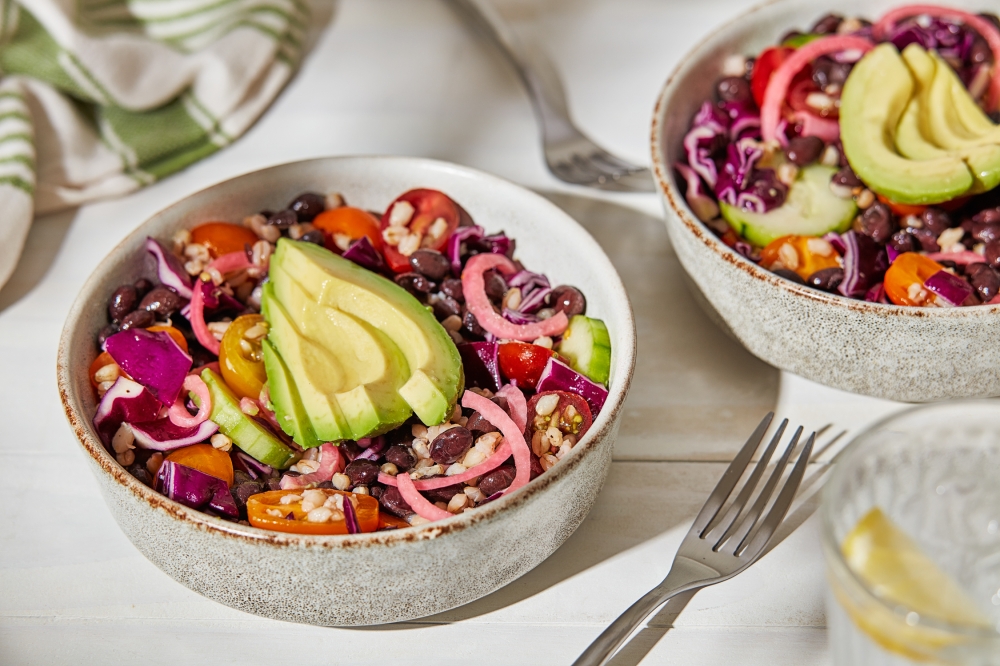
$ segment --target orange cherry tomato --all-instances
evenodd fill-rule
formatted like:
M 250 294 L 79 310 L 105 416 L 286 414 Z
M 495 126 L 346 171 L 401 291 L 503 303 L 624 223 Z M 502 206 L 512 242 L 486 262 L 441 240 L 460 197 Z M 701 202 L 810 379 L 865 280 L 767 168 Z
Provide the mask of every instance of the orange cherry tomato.
M 95 373 L 102 368 L 108 365 L 117 365 L 117 364 L 108 352 L 102 352 L 91 364 L 88 371 L 91 384 L 95 389 L 98 387 L 98 383 L 95 379 Z M 131 379 L 119 366 L 118 371 L 121 376 Z
M 378 530 L 390 528 L 403 528 L 411 526 L 406 520 L 384 512 L 379 512 Z
M 553 356 L 553 351 L 539 345 L 520 342 L 507 342 L 498 346 L 498 360 L 501 371 L 508 379 L 517 381 L 518 386 L 535 388 L 549 358 Z
M 895 259 L 887 271 L 884 278 L 884 286 L 886 294 L 890 301 L 897 305 L 916 306 L 931 305 L 936 297 L 923 286 L 927 279 L 944 268 L 941 264 L 927 257 L 914 252 L 908 252 L 900 255 Z M 919 288 L 913 287 L 918 284 Z
M 312 222 L 314 227 L 323 231 L 326 241 L 325 246 L 332 251 L 343 251 L 347 248 L 337 244 L 337 234 L 346 237 L 350 243 L 364 236 L 368 238 L 374 248 L 381 253 L 383 244 L 380 227 L 380 220 L 373 215 L 364 210 L 348 206 L 344 206 L 323 211 Z
M 231 487 L 234 480 L 234 470 L 229 454 L 213 447 L 212 445 L 203 443 L 176 449 L 167 456 L 166 460 L 197 470 L 224 481 Z
M 383 232 L 390 226 L 391 215 L 396 204 L 400 202 L 408 202 L 414 209 L 411 219 L 404 225 L 409 234 L 419 234 L 421 238 L 420 247 L 440 251 L 444 250 L 448 239 L 458 227 L 460 215 L 458 207 L 448 196 L 439 191 L 428 189 L 416 189 L 404 193 L 388 206 L 381 220 L 381 228 Z M 396 273 L 408 272 L 412 270 L 409 261 L 409 257 L 399 252 L 396 245 L 385 242 L 383 249 L 383 254 L 389 267 Z M 439 218 L 445 221 L 440 229 L 436 223 Z
M 256 314 L 238 316 L 227 329 L 220 344 L 219 363 L 221 373 L 226 383 L 238 397 L 258 399 L 267 377 L 263 361 L 261 347 L 262 336 L 252 336 L 249 340 L 245 334 L 255 326 L 268 327 L 262 315 Z
M 247 504 L 248 521 L 255 527 L 283 532 L 319 535 L 348 534 L 344 513 L 338 509 L 331 508 L 333 515 L 323 522 L 309 521 L 302 507 L 302 494 L 307 491 L 297 490 L 268 491 L 248 497 Z M 361 495 L 330 489 L 318 489 L 329 498 L 339 495 L 343 497 L 343 502 L 352 501 L 361 532 L 372 532 L 378 529 L 380 521 L 379 503 L 377 499 L 368 495 Z M 299 500 L 283 505 L 280 499 L 290 495 L 298 496 Z
M 805 280 L 815 272 L 822 269 L 841 266 L 840 258 L 836 251 L 830 243 L 821 238 L 814 237 L 789 235 L 774 240 L 762 250 L 760 264 L 769 270 L 775 270 L 775 266 L 792 270 Z
M 149 327 L 147 330 L 151 332 L 165 332 L 177 343 L 179 347 L 187 353 L 189 352 L 188 344 L 186 339 L 183 334 L 177 329 L 171 326 L 161 325 Z
M 900 216 L 914 215 L 918 216 L 926 210 L 928 206 L 922 205 L 916 205 L 902 204 L 895 202 L 880 194 L 876 194 L 879 201 L 889 207 L 892 212 Z
M 192 242 L 201 244 L 206 247 L 213 258 L 230 253 L 244 250 L 246 245 L 252 245 L 259 240 L 256 234 L 248 228 L 235 224 L 223 222 L 210 222 L 195 227 L 191 232 Z

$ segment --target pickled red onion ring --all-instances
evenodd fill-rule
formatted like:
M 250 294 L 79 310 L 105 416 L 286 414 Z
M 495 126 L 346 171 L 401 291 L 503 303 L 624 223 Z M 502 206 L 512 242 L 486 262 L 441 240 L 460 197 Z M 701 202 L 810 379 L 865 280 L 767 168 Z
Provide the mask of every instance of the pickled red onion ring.
M 836 141 L 840 138 L 840 132 L 839 121 L 827 118 L 820 117 L 806 111 L 798 111 L 793 114 L 793 119 L 802 125 L 801 136 L 814 136 L 820 138 L 826 143 L 832 143 Z
M 511 448 L 506 442 L 502 442 L 491 456 L 481 463 L 459 474 L 413 481 L 415 488 L 420 491 L 434 490 L 450 486 L 467 481 L 492 471 L 504 463 L 511 455 Z M 378 482 L 391 486 L 397 486 L 397 478 L 380 472 Z M 401 471 L 400 475 L 407 475 Z
M 397 476 L 397 487 L 404 501 L 420 516 L 430 521 L 435 521 L 451 517 L 453 514 L 434 505 L 420 494 L 415 487 L 413 482 L 409 475 L 404 473 Z
M 504 492 L 505 495 L 513 492 L 530 482 L 531 452 L 522 432 L 506 412 L 490 400 L 470 391 L 465 391 L 462 400 L 462 406 L 477 411 L 486 419 L 500 430 L 511 449 L 514 459 L 516 471 L 515 478 Z
M 497 391 L 495 395 L 506 398 L 510 409 L 510 417 L 518 428 L 523 432 L 527 423 L 527 404 L 523 393 L 514 384 L 508 384 Z
M 510 339 L 530 342 L 540 337 L 561 335 L 568 326 L 568 319 L 564 313 L 560 311 L 548 319 L 521 325 L 511 323 L 494 311 L 485 290 L 484 272 L 497 267 L 505 276 L 517 272 L 515 265 L 504 255 L 484 253 L 473 256 L 469 259 L 462 273 L 462 287 L 468 310 L 473 313 L 482 328 L 500 339 Z
M 773 74 L 767 85 L 763 102 L 761 106 L 761 130 L 764 141 L 777 141 L 777 126 L 781 119 L 781 111 L 791 83 L 796 74 L 807 64 L 821 56 L 848 50 L 856 50 L 866 53 L 875 47 L 872 42 L 863 38 L 846 35 L 833 35 L 814 40 L 798 48 L 783 62 Z
M 310 484 L 330 481 L 337 472 L 343 470 L 343 459 L 339 447 L 331 443 L 324 443 L 320 448 L 319 460 L 320 466 L 315 472 L 294 477 L 286 474 L 282 476 L 279 487 L 283 490 L 306 488 Z
M 184 391 L 194 393 L 200 404 L 197 414 L 191 416 L 186 406 L 187 394 L 183 391 L 168 411 L 168 416 L 171 422 L 180 427 L 187 428 L 196 427 L 208 419 L 212 406 L 210 394 L 206 384 L 198 375 L 190 374 L 185 377 L 183 384 Z
M 218 356 L 221 348 L 220 342 L 216 340 L 207 327 L 204 317 L 204 297 L 201 286 L 200 281 L 196 280 L 193 290 L 193 294 L 190 303 L 189 321 L 196 338 L 203 347 L 210 352 Z
M 244 252 L 237 251 L 219 256 L 208 264 L 207 268 L 217 270 L 222 274 L 228 273 L 253 267 L 252 263 Z
M 959 20 L 980 34 L 988 43 L 994 58 L 993 72 L 991 77 L 989 107 L 995 110 L 1000 103 L 1000 31 L 989 21 L 973 14 L 952 8 L 935 5 L 907 5 L 887 12 L 873 27 L 873 34 L 876 39 L 884 39 L 892 27 L 902 19 L 923 15 L 939 18 L 950 18 Z

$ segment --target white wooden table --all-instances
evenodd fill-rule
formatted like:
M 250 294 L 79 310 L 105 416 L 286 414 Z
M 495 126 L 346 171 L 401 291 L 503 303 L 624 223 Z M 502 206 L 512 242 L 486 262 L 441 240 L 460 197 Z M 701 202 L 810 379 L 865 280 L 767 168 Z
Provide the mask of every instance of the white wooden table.
M 605 195 L 563 187 L 544 170 L 531 108 L 514 75 L 497 56 L 472 40 L 439 0 L 344 0 L 295 80 L 248 135 L 221 153 L 126 199 L 103 202 L 37 221 L 16 274 L 0 297 L 0 664 L 234 663 L 307 664 L 568 664 L 618 614 L 665 575 L 680 538 L 731 456 L 769 408 L 812 429 L 832 423 L 825 440 L 846 429 L 850 434 L 899 406 L 835 391 L 777 371 L 757 360 L 713 326 L 692 301 L 660 221 L 655 195 Z M 56 343 L 65 315 L 83 280 L 121 237 L 157 210 L 207 185 L 267 165 L 315 156 L 377 153 L 429 156 L 471 165 L 542 190 L 588 227 L 611 254 L 630 291 L 639 329 L 639 362 L 609 480 L 594 510 L 574 536 L 547 561 L 515 583 L 475 603 L 422 621 L 363 631 L 277 623 L 231 610 L 187 590 L 147 562 L 120 532 L 105 508 L 60 408 L 54 377 Z M 679 57 L 706 33 L 745 6 L 740 0 L 504 0 L 498 7 L 518 28 L 546 45 L 562 72 L 576 118 L 584 129 L 609 148 L 640 163 L 648 162 L 648 124 L 655 95 Z M 823 598 L 825 588 L 813 496 L 792 515 L 797 529 L 755 566 L 731 582 L 700 592 L 678 616 L 671 605 L 613 663 L 793 665 L 828 663 Z M 823 464 L 810 470 L 820 480 Z

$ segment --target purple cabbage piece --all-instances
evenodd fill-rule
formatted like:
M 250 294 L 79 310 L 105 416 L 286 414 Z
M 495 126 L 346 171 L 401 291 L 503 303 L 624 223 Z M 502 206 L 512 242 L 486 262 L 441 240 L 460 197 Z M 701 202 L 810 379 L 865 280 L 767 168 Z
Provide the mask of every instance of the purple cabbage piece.
M 507 256 L 508 258 L 512 257 L 515 247 L 516 240 L 507 237 L 503 231 L 496 234 L 484 237 L 478 241 L 480 245 L 485 246 L 491 254 L 501 254 Z
M 364 268 L 376 272 L 382 272 L 385 268 L 385 264 L 382 256 L 374 247 L 366 236 L 362 236 L 361 238 L 353 242 L 343 254 L 343 258 L 347 259 Z
M 788 188 L 778 180 L 774 169 L 756 169 L 756 164 L 763 154 L 763 149 L 760 143 L 751 139 L 742 139 L 728 146 L 726 160 L 719 174 L 715 189 L 718 200 L 743 210 L 758 213 L 764 213 L 783 204 L 787 195 Z
M 587 400 L 595 419 L 608 398 L 608 390 L 603 386 L 594 382 L 553 357 L 550 357 L 538 382 L 536 389 L 539 393 L 552 390 L 576 393 Z
M 503 318 L 517 325 L 522 325 L 532 323 L 539 321 L 538 317 L 532 314 L 528 314 L 508 308 L 503 308 L 502 314 Z
M 119 377 L 101 399 L 93 419 L 94 426 L 105 445 L 109 444 L 122 423 L 140 423 L 156 419 L 163 405 L 147 388 L 125 377 Z
M 868 290 L 865 296 L 865 301 L 886 304 L 890 303 L 885 291 L 883 282 L 878 282 Z
M 887 37 L 900 52 L 910 44 L 916 43 L 928 50 L 935 50 L 943 59 L 966 62 L 976 38 L 975 31 L 965 26 L 937 17 L 918 16 L 902 21 L 896 25 Z
M 761 139 L 761 125 L 760 114 L 755 104 L 749 101 L 727 101 L 720 104 L 721 109 L 730 118 L 729 137 L 732 142 L 745 138 L 751 138 L 757 140 Z
M 526 295 L 522 295 L 522 301 L 519 307 L 520 311 L 525 314 L 533 314 L 539 310 L 544 304 L 545 299 L 553 289 L 546 287 L 540 287 Z
M 822 237 L 832 245 L 839 255 L 843 256 L 846 251 L 846 246 L 842 237 L 839 233 L 830 231 Z
M 382 453 L 387 447 L 387 439 L 383 436 L 379 436 L 371 439 L 358 440 L 358 445 L 364 450 L 354 459 L 361 459 L 377 461 Z
M 730 117 L 710 101 L 706 101 L 695 116 L 691 128 L 685 136 L 683 142 L 688 164 L 710 187 L 716 187 L 719 176 L 719 171 L 715 157 L 729 141 Z
M 465 227 L 460 227 L 449 237 L 446 247 L 446 256 L 450 259 L 453 275 L 457 277 L 460 276 L 462 267 L 461 258 L 461 244 L 471 239 L 481 239 L 485 234 L 483 228 L 477 225 Z
M 268 477 L 273 472 L 273 468 L 265 464 L 258 461 L 242 451 L 238 451 L 234 457 L 233 461 L 236 468 L 241 470 L 250 475 L 252 479 L 256 479 L 260 477 Z
M 524 269 L 511 276 L 506 283 L 511 287 L 516 287 L 521 288 L 523 294 L 530 289 L 541 287 L 551 287 L 551 284 L 545 275 Z
M 161 284 L 172 288 L 181 296 L 188 299 L 192 298 L 192 281 L 178 258 L 158 241 L 151 237 L 147 237 L 145 248 L 155 258 L 157 266 L 157 276 Z
M 974 293 L 973 287 L 964 279 L 945 270 L 940 270 L 925 281 L 924 286 L 930 291 L 938 295 L 940 299 L 953 306 L 959 306 Z
M 199 280 L 197 286 L 202 292 L 205 315 L 213 315 L 223 311 L 243 312 L 245 306 L 212 282 Z M 190 302 L 182 308 L 180 312 L 182 316 L 189 319 L 190 307 Z
M 841 236 L 845 244 L 844 263 L 844 279 L 838 287 L 838 292 L 847 297 L 856 298 L 864 296 L 872 285 L 880 279 L 888 263 L 884 251 L 870 237 L 856 233 L 852 229 Z
M 457 345 L 462 361 L 467 386 L 487 389 L 491 391 L 497 391 L 502 383 L 500 378 L 498 358 L 498 345 L 494 342 L 472 342 Z
M 154 488 L 171 499 L 194 509 L 211 509 L 221 515 L 239 519 L 239 511 L 225 481 L 189 467 L 167 460 L 161 465 L 155 480 Z
M 705 192 L 702 180 L 696 171 L 689 166 L 678 162 L 674 167 L 686 182 L 685 198 L 692 211 L 699 220 L 706 222 L 718 217 L 720 211 L 717 202 Z
M 174 424 L 168 417 L 140 423 L 130 423 L 137 446 L 144 449 L 160 451 L 168 451 L 203 442 L 207 440 L 218 431 L 218 425 L 211 421 L 207 420 L 196 426 L 190 427 L 184 427 Z
M 346 526 L 348 534 L 356 534 L 361 532 L 360 527 L 353 504 L 348 496 L 344 496 L 343 506 Z
M 108 337 L 105 346 L 106 350 L 124 372 L 135 381 L 149 389 L 156 398 L 165 405 L 172 405 L 180 394 L 184 380 L 192 364 L 192 358 L 180 348 L 170 335 L 164 332 L 151 332 L 144 329 L 133 328 Z

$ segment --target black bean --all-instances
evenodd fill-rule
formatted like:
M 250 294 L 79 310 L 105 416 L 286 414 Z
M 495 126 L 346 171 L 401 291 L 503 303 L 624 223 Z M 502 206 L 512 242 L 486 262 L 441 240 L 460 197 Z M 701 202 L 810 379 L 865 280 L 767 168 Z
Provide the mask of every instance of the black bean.
M 516 471 L 513 465 L 503 465 L 488 473 L 481 478 L 479 485 L 480 490 L 487 498 L 509 487 L 515 477 Z
M 137 298 L 142 299 L 153 287 L 153 283 L 149 280 L 145 278 L 141 278 L 136 280 L 133 285 L 137 294 Z
M 136 289 L 131 285 L 122 285 L 114 291 L 108 303 L 108 314 L 112 321 L 120 322 L 130 313 L 135 309 L 138 299 Z
M 805 284 L 805 281 L 795 272 L 791 270 L 782 268 L 783 269 L 778 269 L 772 272 L 777 275 L 787 280 L 800 284 Z
M 485 290 L 488 297 L 493 300 L 498 302 L 502 300 L 508 289 L 508 285 L 502 276 L 494 270 L 489 270 L 484 274 Z
M 171 289 L 161 285 L 156 287 L 145 296 L 139 305 L 140 309 L 146 310 L 162 318 L 166 318 L 183 307 L 186 301 L 179 295 Z
M 818 160 L 825 147 L 824 142 L 817 137 L 811 136 L 806 137 L 795 137 L 789 141 L 789 146 L 787 152 L 788 159 L 793 163 L 799 166 L 806 166 Z
M 247 473 L 241 470 L 237 469 L 234 472 L 234 478 L 233 485 L 237 486 L 243 483 L 254 481 L 254 478 Z
M 889 240 L 895 230 L 891 211 L 885 204 L 879 203 L 874 203 L 861 214 L 860 219 L 860 232 L 871 238 L 878 244 L 883 244 Z
M 247 500 L 253 495 L 261 493 L 265 491 L 265 485 L 263 482 L 250 480 L 250 481 L 241 483 L 233 488 L 232 494 L 238 505 L 241 509 L 245 507 Z
M 151 312 L 144 310 L 136 310 L 125 316 L 121 323 L 121 330 L 127 330 L 133 328 L 147 328 L 155 323 L 155 315 Z
M 373 461 L 365 459 L 356 459 L 346 466 L 345 472 L 350 479 L 353 485 L 367 485 L 374 482 L 377 478 L 380 470 L 379 466 Z
M 970 284 L 975 288 L 980 298 L 985 302 L 990 301 L 1000 293 L 1000 274 L 993 268 L 983 263 L 976 263 L 968 266 L 966 270 Z
M 298 222 L 298 218 L 295 212 L 290 210 L 283 210 L 278 212 L 277 212 L 268 217 L 267 222 L 268 225 L 276 226 L 281 229 L 285 229 L 290 227 Z
M 898 253 L 913 252 L 918 250 L 918 242 L 910 233 L 904 230 L 900 230 L 892 235 L 887 245 L 891 247 Z
M 1000 268 L 1000 241 L 993 241 L 986 244 L 985 248 L 984 257 L 988 265 L 994 268 Z
M 304 192 L 298 196 L 288 205 L 288 209 L 295 213 L 299 222 L 311 222 L 317 215 L 325 210 L 325 196 L 311 192 Z
M 937 234 L 925 228 L 912 228 L 907 229 L 918 242 L 922 251 L 929 252 L 937 252 L 941 249 L 937 242 Z
M 428 293 L 433 289 L 434 285 L 426 277 L 415 272 L 397 274 L 394 279 L 397 284 L 413 295 L 417 296 Z
M 973 222 L 970 235 L 974 240 L 985 243 L 1000 239 L 1000 224 L 986 224 Z
M 989 62 L 992 57 L 992 52 L 985 40 L 977 35 L 969 51 L 968 58 L 971 63 L 975 65 Z
M 99 332 L 97 338 L 97 342 L 99 347 L 103 348 L 104 344 L 108 337 L 112 336 L 120 330 L 117 324 L 112 323 L 102 328 Z
M 844 63 L 839 63 L 826 56 L 823 56 L 816 59 L 812 65 L 812 80 L 819 88 L 824 89 L 831 85 L 842 85 L 846 80 L 850 72 L 851 65 Z
M 862 182 L 853 171 L 850 166 L 845 166 L 832 177 L 832 182 L 837 185 L 853 188 L 863 186 Z
M 451 428 L 440 434 L 430 443 L 429 449 L 431 458 L 436 462 L 442 464 L 450 464 L 456 462 L 463 457 L 473 444 L 473 438 L 471 433 L 467 428 L 459 427 Z
M 806 279 L 805 283 L 809 286 L 827 292 L 833 292 L 843 280 L 844 276 L 844 272 L 842 268 L 836 267 L 831 267 L 816 271 Z
M 280 490 L 280 479 L 272 478 L 268 478 L 266 484 L 267 490 L 271 491 Z
M 369 490 L 371 496 L 378 500 L 384 492 L 385 488 L 379 485 L 373 485 Z
M 322 231 L 318 229 L 313 229 L 302 235 L 299 239 L 300 241 L 310 243 L 316 244 L 321 246 L 325 244 L 325 237 Z
M 413 270 L 436 282 L 441 280 L 451 272 L 451 265 L 449 259 L 440 252 L 429 249 L 418 249 L 410 256 L 409 261 Z
M 447 486 L 442 488 L 425 491 L 425 494 L 431 502 L 443 502 L 448 503 L 457 494 L 462 492 L 461 484 L 454 484 L 456 485 Z
M 153 486 L 153 480 L 144 463 L 135 462 L 127 468 L 127 471 L 138 480 L 145 485 L 149 486 Z
M 744 102 L 751 99 L 751 93 L 750 86 L 744 77 L 727 77 L 720 80 L 717 85 L 716 89 L 719 100 L 725 102 Z
M 454 299 L 449 296 L 443 294 L 439 294 L 431 300 L 435 315 L 439 320 L 443 320 L 452 315 L 460 316 L 462 311 L 462 306 Z
M 440 290 L 442 293 L 452 298 L 459 303 L 464 303 L 464 294 L 461 280 L 454 278 L 448 278 L 441 283 Z
M 393 445 L 386 451 L 385 456 L 386 461 L 396 466 L 400 472 L 409 470 L 415 463 L 414 457 L 405 446 L 398 445 Z
M 498 429 L 478 412 L 473 412 L 471 416 L 469 416 L 466 427 L 473 435 L 477 437 L 480 435 L 491 432 L 498 432 Z
M 976 214 L 973 218 L 973 222 L 985 224 L 995 224 L 1000 223 L 1000 209 L 996 208 L 987 208 Z
M 463 321 L 463 329 L 472 335 L 478 337 L 484 337 L 485 331 L 481 326 L 473 313 L 464 308 Z
M 546 303 L 557 312 L 564 312 L 567 317 L 571 317 L 576 315 L 585 314 L 586 310 L 586 299 L 582 292 L 574 287 L 566 285 L 561 285 L 554 288 L 546 297 Z
M 953 225 L 950 217 L 947 212 L 937 208 L 930 207 L 921 213 L 920 218 L 924 228 L 938 236 Z
M 389 512 L 401 518 L 405 518 L 414 513 L 407 502 L 403 498 L 397 487 L 389 486 L 384 490 L 379 498 L 379 501 L 382 507 Z
M 810 30 L 811 33 L 824 35 L 827 34 L 835 34 L 843 19 L 843 17 L 832 13 L 824 16 L 817 21 Z

